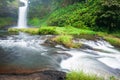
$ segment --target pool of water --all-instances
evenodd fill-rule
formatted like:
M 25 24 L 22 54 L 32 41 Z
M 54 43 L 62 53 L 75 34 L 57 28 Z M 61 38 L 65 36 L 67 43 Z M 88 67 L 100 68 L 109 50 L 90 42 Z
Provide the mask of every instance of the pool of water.
M 13 35 L 4 37 L 4 40 L 2 35 L 2 38 L 1 36 L 0 43 L 0 73 L 10 73 L 19 72 L 17 73 L 31 72 L 47 69 L 52 69 L 59 70 L 60 68 L 60 64 L 59 64 L 60 62 L 56 60 L 55 55 L 54 57 L 52 53 L 57 54 L 56 50 L 57 50 L 59 49 L 52 48 L 45 46 L 44 46 L 41 44 L 45 41 L 46 37 L 47 36 L 32 36 L 22 33 L 18 34 L 20 35 Z M 56 55 L 56 57 L 59 57 L 59 55 Z

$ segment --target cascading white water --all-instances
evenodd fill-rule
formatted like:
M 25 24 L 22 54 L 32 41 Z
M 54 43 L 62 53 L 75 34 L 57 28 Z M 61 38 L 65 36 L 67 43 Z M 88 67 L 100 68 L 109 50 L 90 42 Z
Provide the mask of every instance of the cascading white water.
M 19 11 L 18 24 L 18 28 L 26 28 L 27 26 L 27 10 L 28 4 L 28 0 L 21 0 L 19 1 L 24 3 L 24 6 L 20 7 L 19 6 Z
M 74 49 L 69 51 L 64 51 L 61 53 L 67 53 L 71 55 L 72 55 L 72 57 L 66 60 L 63 60 L 61 63 L 61 67 L 65 69 L 67 69 L 71 71 L 83 71 L 87 73 L 91 73 L 96 74 L 99 76 L 105 76 L 103 77 L 107 78 L 113 75 L 114 76 L 120 76 L 119 72 L 120 70 L 120 51 L 116 49 L 115 48 L 115 47 L 111 45 L 107 42 L 103 40 L 91 41 L 92 40 L 79 39 L 81 40 L 77 40 L 79 41 L 75 43 L 81 43 L 87 46 L 85 47 L 87 48 L 78 50 Z M 86 47 L 90 46 L 89 47 L 89 48 Z
M 37 71 L 43 69 L 56 69 L 58 70 L 59 68 L 66 71 L 74 71 L 72 70 L 79 71 L 83 71 L 90 74 L 95 74 L 106 78 L 105 80 L 110 80 L 108 79 L 110 76 L 114 76 L 120 79 L 120 50 L 111 45 L 107 42 L 103 40 L 97 40 L 93 41 L 89 40 L 81 39 L 74 40 L 74 42 L 78 44 L 80 43 L 84 45 L 84 47 L 80 49 L 67 49 L 60 45 L 56 45 L 56 48 L 46 46 L 46 40 L 54 36 L 40 36 L 36 35 L 32 36 L 24 33 L 20 33 L 19 35 L 15 35 L 9 36 L 6 38 L 0 39 L 0 73 L 5 70 L 5 72 L 10 71 L 15 72 L 20 70 L 21 68 L 21 71 L 32 70 Z M 6 66 L 6 65 L 8 65 L 7 69 Z M 44 44 L 45 42 L 45 46 Z

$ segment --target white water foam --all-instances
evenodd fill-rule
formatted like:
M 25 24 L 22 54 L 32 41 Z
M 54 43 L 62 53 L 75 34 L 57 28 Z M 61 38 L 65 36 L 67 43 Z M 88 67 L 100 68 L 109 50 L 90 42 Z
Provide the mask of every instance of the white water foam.
M 75 70 L 76 71 L 81 71 L 81 70 L 87 73 L 94 73 L 98 75 L 105 76 L 103 77 L 110 75 L 119 76 L 119 74 L 116 70 L 116 69 L 120 69 L 120 51 L 114 48 L 115 47 L 111 45 L 107 42 L 103 40 L 94 41 L 88 40 L 82 40 L 84 39 L 80 40 L 79 42 L 91 47 L 92 49 L 93 50 L 89 49 L 77 50 L 64 51 L 67 53 L 71 55 L 72 55 L 72 57 L 68 59 L 61 62 L 61 67 L 65 69 L 67 69 L 71 71 Z
M 93 48 L 94 49 L 99 49 L 105 51 L 107 51 L 113 53 L 120 53 L 118 50 L 114 49 L 114 46 L 111 45 L 107 42 L 103 40 L 99 40 L 95 41 L 87 40 L 82 39 L 81 41 L 80 39 L 80 43 L 87 45 Z
M 20 0 L 21 3 L 22 1 L 25 5 L 21 7 L 19 7 L 19 12 L 18 23 L 18 27 L 16 28 L 26 28 L 27 26 L 27 10 L 28 4 L 28 0 Z

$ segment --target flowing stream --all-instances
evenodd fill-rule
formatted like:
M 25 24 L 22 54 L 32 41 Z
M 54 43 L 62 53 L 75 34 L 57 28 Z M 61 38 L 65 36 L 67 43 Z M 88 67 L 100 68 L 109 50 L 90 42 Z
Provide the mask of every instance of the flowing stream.
M 0 39 L 0 73 L 25 73 L 23 72 L 27 73 L 30 72 L 39 71 L 43 69 L 43 70 L 46 69 L 54 69 L 58 70 L 60 68 L 59 64 L 56 60 L 52 58 L 53 56 L 52 57 L 52 51 L 54 52 L 55 49 L 53 48 L 48 48 L 41 45 L 44 41 L 45 35 L 44 37 L 40 36 L 30 36 L 26 34 L 22 33 L 18 34 L 20 35 L 15 35 L 9 36 L 3 39 Z M 51 54 L 48 55 L 48 52 L 51 52 Z
M 43 45 L 46 39 L 53 36 L 48 35 L 44 36 L 37 36 L 39 35 L 33 36 L 23 33 L 18 34 L 20 35 L 13 35 L 2 38 L 4 36 L 0 37 L 0 73 L 29 73 L 37 71 L 49 69 L 67 71 L 73 71 L 71 70 L 81 71 L 81 70 L 87 73 L 92 73 L 97 74 L 97 75 L 106 77 L 113 76 L 119 77 L 120 75 L 120 51 L 113 46 L 111 45 L 107 42 L 103 40 L 90 41 L 90 40 L 81 39 L 78 41 L 74 41 L 77 43 L 83 43 L 86 47 L 82 49 L 68 49 L 60 45 L 56 45 L 55 47 L 51 47 L 49 46 Z
M 73 49 L 69 51 L 64 51 L 67 53 L 72 55 L 73 57 L 70 58 L 66 60 L 63 60 L 61 64 L 62 68 L 68 69 L 72 71 L 72 70 L 79 71 L 83 71 L 87 73 L 92 73 L 96 74 L 100 76 L 103 76 L 107 78 L 113 75 L 114 76 L 115 76 L 119 77 L 120 75 L 120 51 L 116 49 L 115 48 L 115 47 L 111 45 L 107 42 L 103 40 L 92 41 L 90 40 L 80 39 L 78 42 L 82 43 L 87 46 L 86 48 L 82 49 Z

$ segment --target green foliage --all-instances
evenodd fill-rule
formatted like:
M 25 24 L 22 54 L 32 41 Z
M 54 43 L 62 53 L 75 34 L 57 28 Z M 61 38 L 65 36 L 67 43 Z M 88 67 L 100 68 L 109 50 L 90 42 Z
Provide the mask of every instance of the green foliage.
M 117 32 L 111 34 L 114 36 L 120 38 L 120 31 Z
M 47 27 L 40 27 L 39 29 L 37 28 L 31 28 L 25 29 L 27 28 L 23 29 L 11 28 L 7 29 L 11 32 L 13 31 L 13 32 L 17 30 L 18 32 L 18 30 L 21 31 L 30 33 L 31 32 L 35 30 L 35 33 L 38 34 L 38 33 L 41 34 L 54 34 L 52 35 L 56 34 L 60 34 L 63 35 L 61 34 L 65 35 L 63 34 L 70 35 L 79 35 L 77 36 L 82 35 L 95 35 L 96 33 L 96 32 L 89 30 L 84 29 L 80 29 L 68 26 L 64 27 L 63 27 L 49 26 Z
M 59 9 L 52 13 L 49 18 L 48 21 L 48 25 L 55 26 L 63 26 L 70 25 L 74 27 L 81 28 L 91 27 L 95 25 L 95 22 L 96 16 L 93 16 L 94 11 L 95 13 L 96 8 L 91 7 L 93 6 L 95 5 L 93 5 L 89 7 L 87 7 L 90 2 L 86 3 L 78 3 L 68 6 L 64 8 Z
M 63 28 L 62 28 L 64 33 L 63 34 L 76 35 L 83 35 L 87 34 L 92 35 L 97 34 L 93 31 L 85 29 L 81 29 L 68 26 Z M 62 30 L 61 29 L 61 31 L 62 31 Z
M 102 0 L 100 4 L 99 2 L 99 6 L 98 4 L 99 8 L 98 12 L 96 12 L 97 16 L 96 22 L 99 28 L 105 29 L 110 33 L 111 32 L 115 32 L 115 31 L 120 29 L 120 25 L 119 27 L 120 23 L 120 1 L 118 0 Z
M 95 75 L 89 74 L 85 74 L 85 73 L 81 71 L 82 72 L 73 72 L 75 71 L 68 73 L 66 79 L 67 80 L 105 80 L 102 78 L 98 77 Z
M 96 32 L 91 30 L 81 29 L 76 28 L 68 26 L 69 27 L 65 26 L 67 27 L 57 27 L 55 26 L 51 27 L 53 26 L 49 27 L 51 26 L 47 27 L 33 28 L 18 29 L 16 28 L 10 28 L 7 30 L 11 33 L 15 33 L 16 35 L 19 31 L 24 32 L 31 34 L 37 34 L 37 35 L 39 34 L 44 35 L 48 34 L 57 35 L 55 34 L 59 35 L 63 35 L 58 37 L 54 40 L 58 43 L 61 42 L 62 44 L 68 42 L 70 43 L 71 40 L 70 35 L 74 36 L 75 37 L 83 38 L 88 39 L 92 39 L 92 40 L 96 38 L 95 35 L 98 36 L 102 37 L 107 41 L 111 43 L 112 45 L 120 47 L 120 39 L 118 35 L 117 36 L 114 34 L 109 34 L 102 32 Z M 80 47 L 80 45 L 72 44 L 71 43 L 72 47 Z M 63 37 L 63 41 L 62 39 Z
M 0 18 L 0 28 L 12 25 L 13 23 L 13 19 L 8 17 L 6 18 Z
M 52 27 L 49 26 L 47 27 L 40 27 L 39 30 L 39 34 L 62 34 L 75 35 L 89 35 L 87 34 L 92 35 L 96 34 L 96 32 L 90 30 L 84 29 L 80 29 L 68 26 L 64 27 L 60 27 L 52 26 L 54 27 L 50 26 Z
M 66 26 L 72 26 L 74 27 L 83 29 L 90 28 L 94 30 L 102 31 L 106 31 L 110 33 L 111 32 L 115 32 L 115 31 L 120 29 L 119 24 L 120 26 L 120 1 L 118 0 L 48 0 L 30 0 L 31 2 L 29 6 L 30 6 L 29 15 L 30 24 L 33 24 L 33 26 L 37 26 L 42 25 L 43 22 L 46 25 L 51 26 L 57 26 L 61 27 Z
M 61 7 L 64 7 L 68 5 L 73 4 L 77 2 L 86 1 L 84 0 L 28 0 L 30 1 L 29 6 L 30 7 L 29 10 L 29 18 L 31 19 L 35 17 L 44 18 L 44 17 L 52 12 L 57 9 Z
M 39 30 L 39 34 L 58 34 L 55 27 L 40 27 Z
M 36 17 L 32 18 L 28 20 L 28 25 L 36 27 L 43 26 L 47 26 L 46 23 L 46 21 L 49 15 L 43 18 L 43 19 Z
M 30 1 L 29 6 L 29 13 L 28 11 L 29 15 L 28 16 L 29 20 L 34 19 L 32 18 L 37 18 L 41 19 L 42 17 L 42 19 L 48 15 L 53 11 L 55 6 L 58 6 L 54 4 L 56 4 L 58 0 L 57 1 L 55 0 L 56 1 L 52 0 L 28 0 Z
M 8 26 L 10 26 L 16 23 L 16 20 L 15 22 L 17 15 L 18 10 L 17 12 L 18 6 L 18 0 L 0 0 L 0 28 Z
M 52 39 L 52 41 L 55 41 L 56 43 L 64 45 L 65 47 L 72 48 L 78 48 L 82 45 L 81 44 L 77 44 L 73 43 L 73 37 L 70 35 L 62 35 L 58 36 Z
M 98 0 L 92 1 L 94 0 L 89 0 L 86 2 L 82 2 L 67 6 L 68 7 L 63 7 L 59 9 L 58 9 L 51 14 L 47 22 L 48 25 L 55 26 L 64 26 L 68 25 L 79 28 L 84 28 L 88 27 L 95 30 L 111 32 L 115 32 L 115 31 L 120 29 L 119 24 L 120 26 L 120 1 L 116 0 L 110 0 L 112 1 L 106 0 Z
M 34 18 L 30 20 L 29 20 L 28 24 L 30 24 L 32 26 L 40 26 L 40 20 L 38 18 Z
M 10 34 L 18 34 L 19 32 L 20 31 L 16 28 L 9 28 L 8 31 Z
M 69 35 L 60 35 L 62 36 L 58 36 L 53 39 L 53 41 L 58 42 L 56 43 L 62 44 L 67 47 L 71 47 L 72 45 L 72 39 L 73 37 Z
M 109 34 L 101 32 L 98 32 L 97 35 L 101 37 L 102 37 L 111 44 L 115 46 L 120 47 L 120 39 L 117 35 L 116 37 L 114 33 L 114 36 L 113 34 Z
M 109 42 L 113 45 L 119 47 L 120 47 L 120 39 L 112 36 L 109 36 L 105 37 L 104 35 L 104 39 Z
M 39 34 L 39 29 L 37 28 L 20 28 L 22 29 L 14 28 L 9 28 L 8 31 L 9 32 L 13 34 L 18 34 L 19 32 L 23 32 L 27 33 L 35 35 L 34 34 L 36 35 L 37 34 Z

